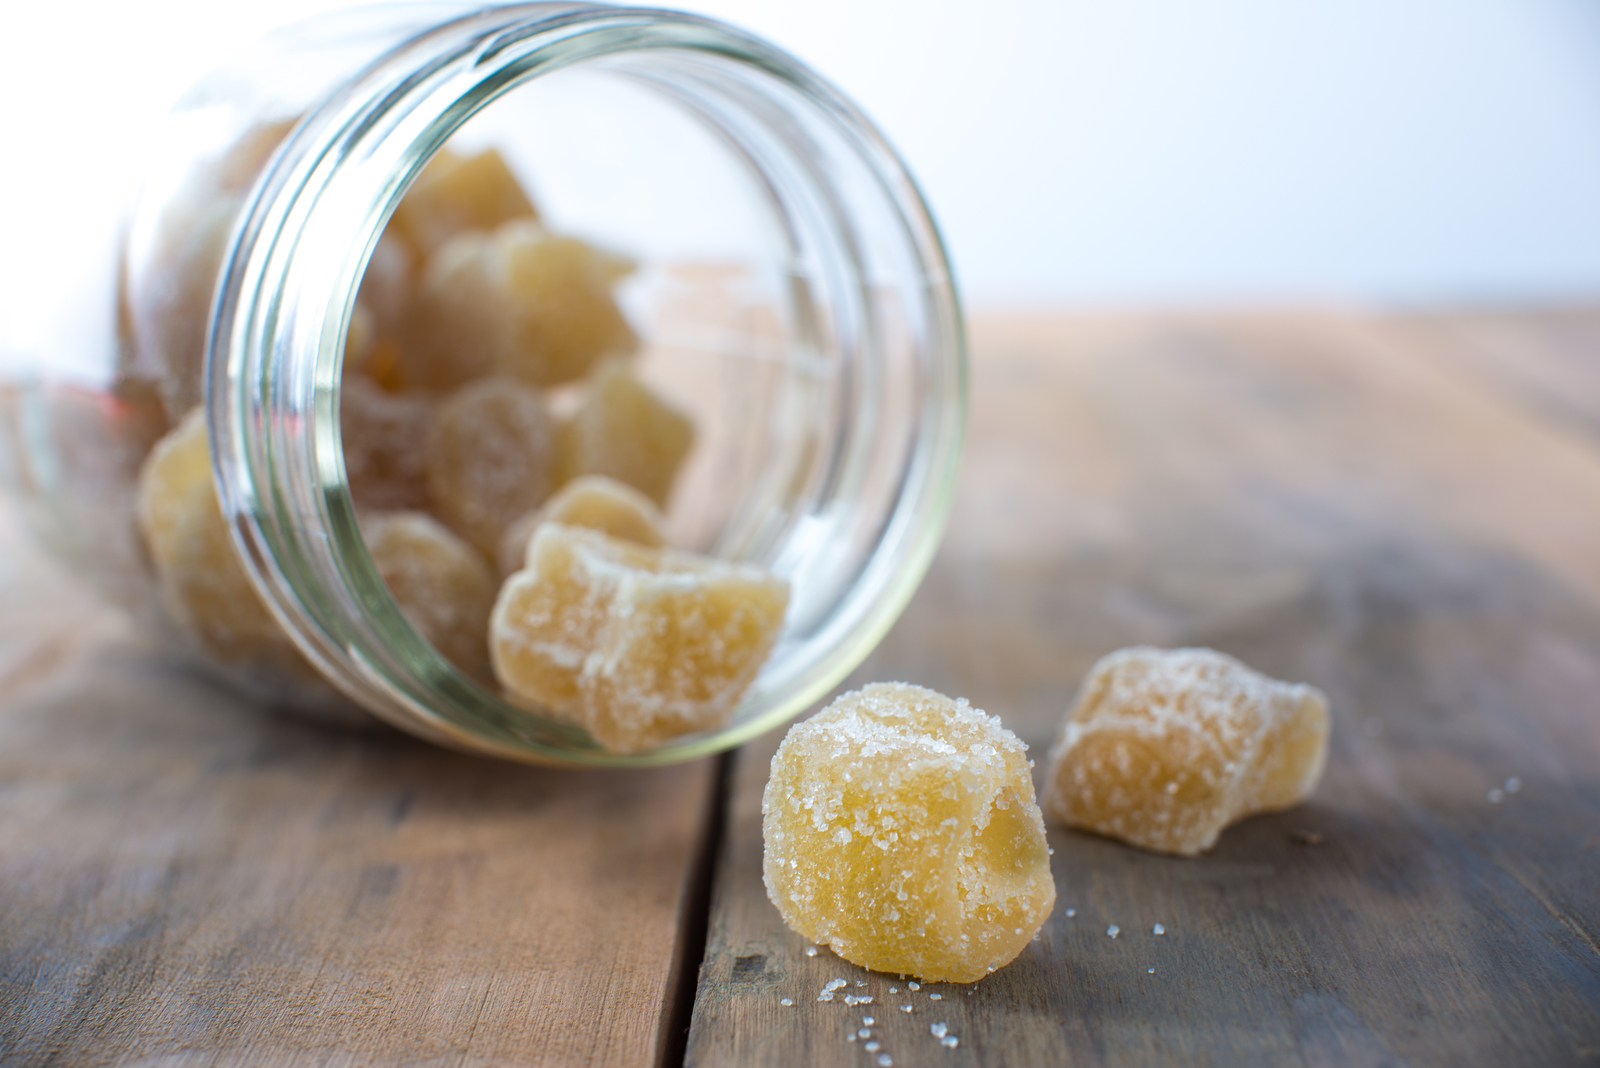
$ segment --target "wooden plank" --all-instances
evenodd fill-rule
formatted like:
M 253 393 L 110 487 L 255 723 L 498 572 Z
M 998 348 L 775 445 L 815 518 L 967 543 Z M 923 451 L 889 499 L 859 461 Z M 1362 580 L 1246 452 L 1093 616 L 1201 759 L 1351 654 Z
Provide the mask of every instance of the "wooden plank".
M 78 614 L 76 626 L 40 635 L 0 696 L 0 1064 L 320 1065 L 650 1064 L 667 1055 L 676 950 L 716 778 L 710 762 L 630 774 L 532 769 L 449 753 L 384 730 L 338 732 L 253 707 L 204 681 L 173 671 L 102 616 Z M 37 565 L 11 536 L 0 558 L 17 563 L 1 595 L 10 646 L 29 620 L 57 617 L 48 596 L 90 604 L 61 583 L 22 581 Z M 63 644 L 65 632 L 98 634 L 97 640 Z
M 1332 696 L 1334 729 L 1328 774 L 1309 805 L 1237 825 L 1205 859 L 1170 859 L 1052 826 L 1057 913 L 1018 961 L 973 987 L 910 987 L 807 948 L 780 920 L 761 887 L 759 798 L 776 735 L 739 754 L 687 1058 L 691 1065 L 901 1064 L 1564 1065 L 1600 1060 L 1600 443 L 1576 426 L 1509 398 L 1504 386 L 1449 358 L 1447 337 L 1420 338 L 1410 325 L 1318 310 L 1277 316 L 976 321 L 973 414 L 967 461 L 947 545 L 903 620 L 848 685 L 895 677 L 934 686 L 997 713 L 1042 755 L 1082 676 L 1098 656 L 1127 643 L 1217 646 L 1277 676 L 1316 683 Z M 814 1000 L 833 976 L 875 999 L 868 1007 Z M 877 1052 L 847 1038 L 870 1015 Z M 961 1044 L 941 1049 L 929 1029 L 942 1021 Z

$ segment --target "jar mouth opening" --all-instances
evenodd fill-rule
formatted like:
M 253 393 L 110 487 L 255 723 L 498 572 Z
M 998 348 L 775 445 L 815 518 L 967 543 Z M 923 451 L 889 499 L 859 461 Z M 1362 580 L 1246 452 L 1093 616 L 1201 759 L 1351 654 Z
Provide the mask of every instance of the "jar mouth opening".
M 408 731 L 457 747 L 532 762 L 639 766 L 686 760 L 730 747 L 787 721 L 822 697 L 864 658 L 903 609 L 931 560 L 948 513 L 965 417 L 965 359 L 958 303 L 938 234 L 911 179 L 881 137 L 844 98 L 783 52 L 706 18 L 648 9 L 536 4 L 469 14 L 398 44 L 321 102 L 295 129 L 254 191 L 225 270 L 208 353 L 207 392 L 218 486 L 242 559 L 268 605 L 305 655 L 354 700 Z M 597 77 L 685 116 L 743 179 L 766 217 L 768 250 L 763 267 L 781 326 L 765 439 L 782 441 L 702 539 L 716 555 L 757 562 L 790 580 L 796 593 L 785 636 L 726 727 L 634 754 L 607 753 L 581 729 L 519 707 L 452 666 L 403 616 L 366 548 L 343 460 L 339 420 L 344 340 L 356 293 L 382 230 L 407 189 L 450 138 L 518 93 L 572 76 Z

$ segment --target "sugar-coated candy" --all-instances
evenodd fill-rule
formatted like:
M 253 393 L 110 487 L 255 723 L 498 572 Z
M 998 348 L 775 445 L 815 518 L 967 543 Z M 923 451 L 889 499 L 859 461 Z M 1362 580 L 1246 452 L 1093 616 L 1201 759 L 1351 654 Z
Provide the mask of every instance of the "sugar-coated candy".
M 531 219 L 505 223 L 492 232 L 469 231 L 452 238 L 429 257 L 411 311 L 396 373 L 398 385 L 437 389 L 448 388 L 484 374 L 511 374 L 539 387 L 579 380 L 601 356 L 630 353 L 638 340 L 612 295 L 615 285 L 631 268 L 631 262 L 604 252 L 576 238 L 553 234 Z
M 383 381 L 393 388 L 446 391 L 492 373 L 498 353 L 509 344 L 509 314 L 503 289 L 496 279 L 489 235 L 471 232 L 458 236 L 428 258 L 417 281 L 412 302 L 405 311 L 401 342 Z
M 587 385 L 586 396 L 572 419 L 561 427 L 559 445 L 561 469 L 566 479 L 589 474 L 604 475 L 634 487 L 664 507 L 680 466 L 694 443 L 693 421 L 650 390 L 622 361 L 609 361 L 599 367 Z
M 546 522 L 555 522 L 599 531 L 612 537 L 649 547 L 666 546 L 665 518 L 652 500 L 626 485 L 602 476 L 582 476 L 566 484 L 541 506 L 512 523 L 502 538 L 498 562 L 503 577 L 524 567 L 529 539 L 537 525 Z
M 407 331 L 409 309 L 413 301 L 415 257 L 408 245 L 387 229 L 376 243 L 359 288 L 356 303 L 366 335 L 364 344 L 356 345 L 358 324 L 353 317 L 346 349 L 344 372 L 362 371 L 386 387 L 400 389 L 401 383 L 391 380 L 399 360 L 399 349 Z
M 612 752 L 637 752 L 686 734 L 718 727 L 726 722 L 780 635 L 789 592 L 785 581 L 755 567 L 625 542 L 598 532 L 557 523 L 543 523 L 533 532 L 524 568 L 503 583 L 491 620 L 491 654 L 496 677 L 514 699 L 538 704 L 558 719 L 584 726 L 601 746 Z
M 351 494 L 359 508 L 384 511 L 426 508 L 429 500 L 425 478 L 425 445 L 434 407 L 428 394 L 398 394 L 389 392 L 361 373 L 343 375 L 341 390 L 340 418 L 343 453 Z
M 204 650 L 224 663 L 266 658 L 292 658 L 291 647 L 260 600 L 235 553 L 213 484 L 204 410 L 196 408 L 156 444 L 145 461 L 139 479 L 137 518 L 155 569 L 162 598 L 170 618 Z
M 222 261 L 242 199 L 237 194 L 199 194 L 170 208 L 161 219 L 150 267 L 139 277 L 127 281 L 127 318 L 136 350 L 136 366 L 151 369 L 159 382 L 167 412 L 174 418 L 201 402 L 203 387 L 202 376 L 210 311 Z
M 973 982 L 1016 958 L 1048 916 L 1056 899 L 1044 829 L 1032 784 L 1025 746 L 993 716 L 926 688 L 884 682 L 841 696 L 815 716 L 792 727 L 776 752 L 763 798 L 764 878 L 768 894 L 790 928 L 860 966 L 930 981 Z
M 513 219 L 537 220 L 538 214 L 530 198 L 497 149 L 489 148 L 468 156 L 445 148 L 430 161 L 398 205 L 391 226 L 418 254 L 427 255 L 460 233 L 473 230 L 487 231 Z
M 554 487 L 554 421 L 539 390 L 515 379 L 489 376 L 462 387 L 438 405 L 426 441 L 426 480 L 433 511 L 488 558 L 494 558 L 506 527 L 529 510 L 543 503 Z
M 635 268 L 632 261 L 571 236 L 555 234 L 535 224 L 520 221 L 501 227 L 495 234 L 495 246 L 512 313 L 510 344 L 499 352 L 496 371 L 516 375 L 537 385 L 552 385 L 581 379 L 600 357 L 627 354 L 635 349 L 639 341 L 612 294 L 616 285 Z
M 154 221 L 145 265 L 125 278 L 122 309 L 133 346 L 132 370 L 158 380 L 168 416 L 176 419 L 202 400 L 202 373 L 211 307 L 228 241 L 248 191 L 263 167 L 296 120 L 286 119 L 260 123 L 246 130 L 232 146 L 187 177 L 183 188 Z
M 1140 646 L 1111 653 L 1093 667 L 1049 755 L 1045 810 L 1066 825 L 1113 837 L 1156 852 L 1193 856 L 1211 848 L 1224 828 L 1242 817 L 1292 807 L 1311 794 L 1325 764 L 1329 726 L 1326 697 L 1312 686 L 1277 681 L 1255 672 L 1230 656 L 1208 649 L 1162 650 Z
M 363 538 L 378 570 L 403 614 L 426 640 L 459 668 L 480 679 L 490 680 L 487 639 L 489 614 L 495 597 L 495 581 L 488 564 L 473 547 L 426 513 L 392 512 L 373 515 L 362 523 Z
M 299 115 L 258 122 L 250 127 L 224 151 L 211 168 L 210 176 L 218 188 L 228 192 L 243 193 L 249 190 L 265 168 L 271 157 L 299 120 Z

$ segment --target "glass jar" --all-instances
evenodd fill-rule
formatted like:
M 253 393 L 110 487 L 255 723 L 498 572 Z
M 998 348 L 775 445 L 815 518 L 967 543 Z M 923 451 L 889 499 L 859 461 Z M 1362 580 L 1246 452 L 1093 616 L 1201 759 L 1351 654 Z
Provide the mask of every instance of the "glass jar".
M 883 138 L 840 93 L 772 45 L 717 22 L 671 11 L 537 2 L 486 9 L 468 5 L 357 9 L 283 31 L 195 87 L 153 133 L 141 183 L 123 228 L 98 261 L 86 250 L 81 317 L 50 336 L 6 339 L 0 395 L 0 462 L 24 514 L 45 544 L 194 661 L 267 702 L 331 716 L 374 714 L 410 732 L 461 749 L 533 762 L 621 765 L 681 760 L 724 749 L 784 722 L 820 698 L 862 660 L 901 612 L 932 558 L 949 506 L 965 416 L 965 360 L 958 304 L 938 234 L 915 185 Z M 768 570 L 791 585 L 781 638 L 725 724 L 636 753 L 609 752 L 574 725 L 507 699 L 494 684 L 447 661 L 396 602 L 365 543 L 340 418 L 353 315 L 391 216 L 444 144 L 493 147 L 532 186 L 542 222 L 633 259 L 615 295 L 639 344 L 630 371 L 691 418 L 697 437 L 665 514 L 674 546 Z M 244 635 L 249 655 L 234 655 L 177 624 L 138 523 L 140 470 L 192 404 L 202 409 L 226 553 L 234 553 L 266 613 L 268 637 Z

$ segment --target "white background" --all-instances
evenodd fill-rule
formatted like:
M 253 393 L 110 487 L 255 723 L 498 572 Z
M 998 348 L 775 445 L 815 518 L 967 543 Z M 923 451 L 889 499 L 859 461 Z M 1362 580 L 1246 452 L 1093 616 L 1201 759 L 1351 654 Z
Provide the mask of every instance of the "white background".
M 859 101 L 903 152 L 942 222 L 968 301 L 984 304 L 1147 305 L 1323 300 L 1394 304 L 1578 300 L 1600 295 L 1600 3 L 1589 0 L 862 0 L 704 0 L 693 8 L 748 27 L 803 57 Z M 71 269 L 74 235 L 101 224 L 106 174 L 128 159 L 140 118 L 159 111 L 232 47 L 274 26 L 338 5 L 328 0 L 241 4 L 208 0 L 91 1 L 77 4 L 16 3 L 0 20 L 0 91 L 7 141 L 0 176 L 0 315 L 19 320 L 36 309 L 51 275 Z

